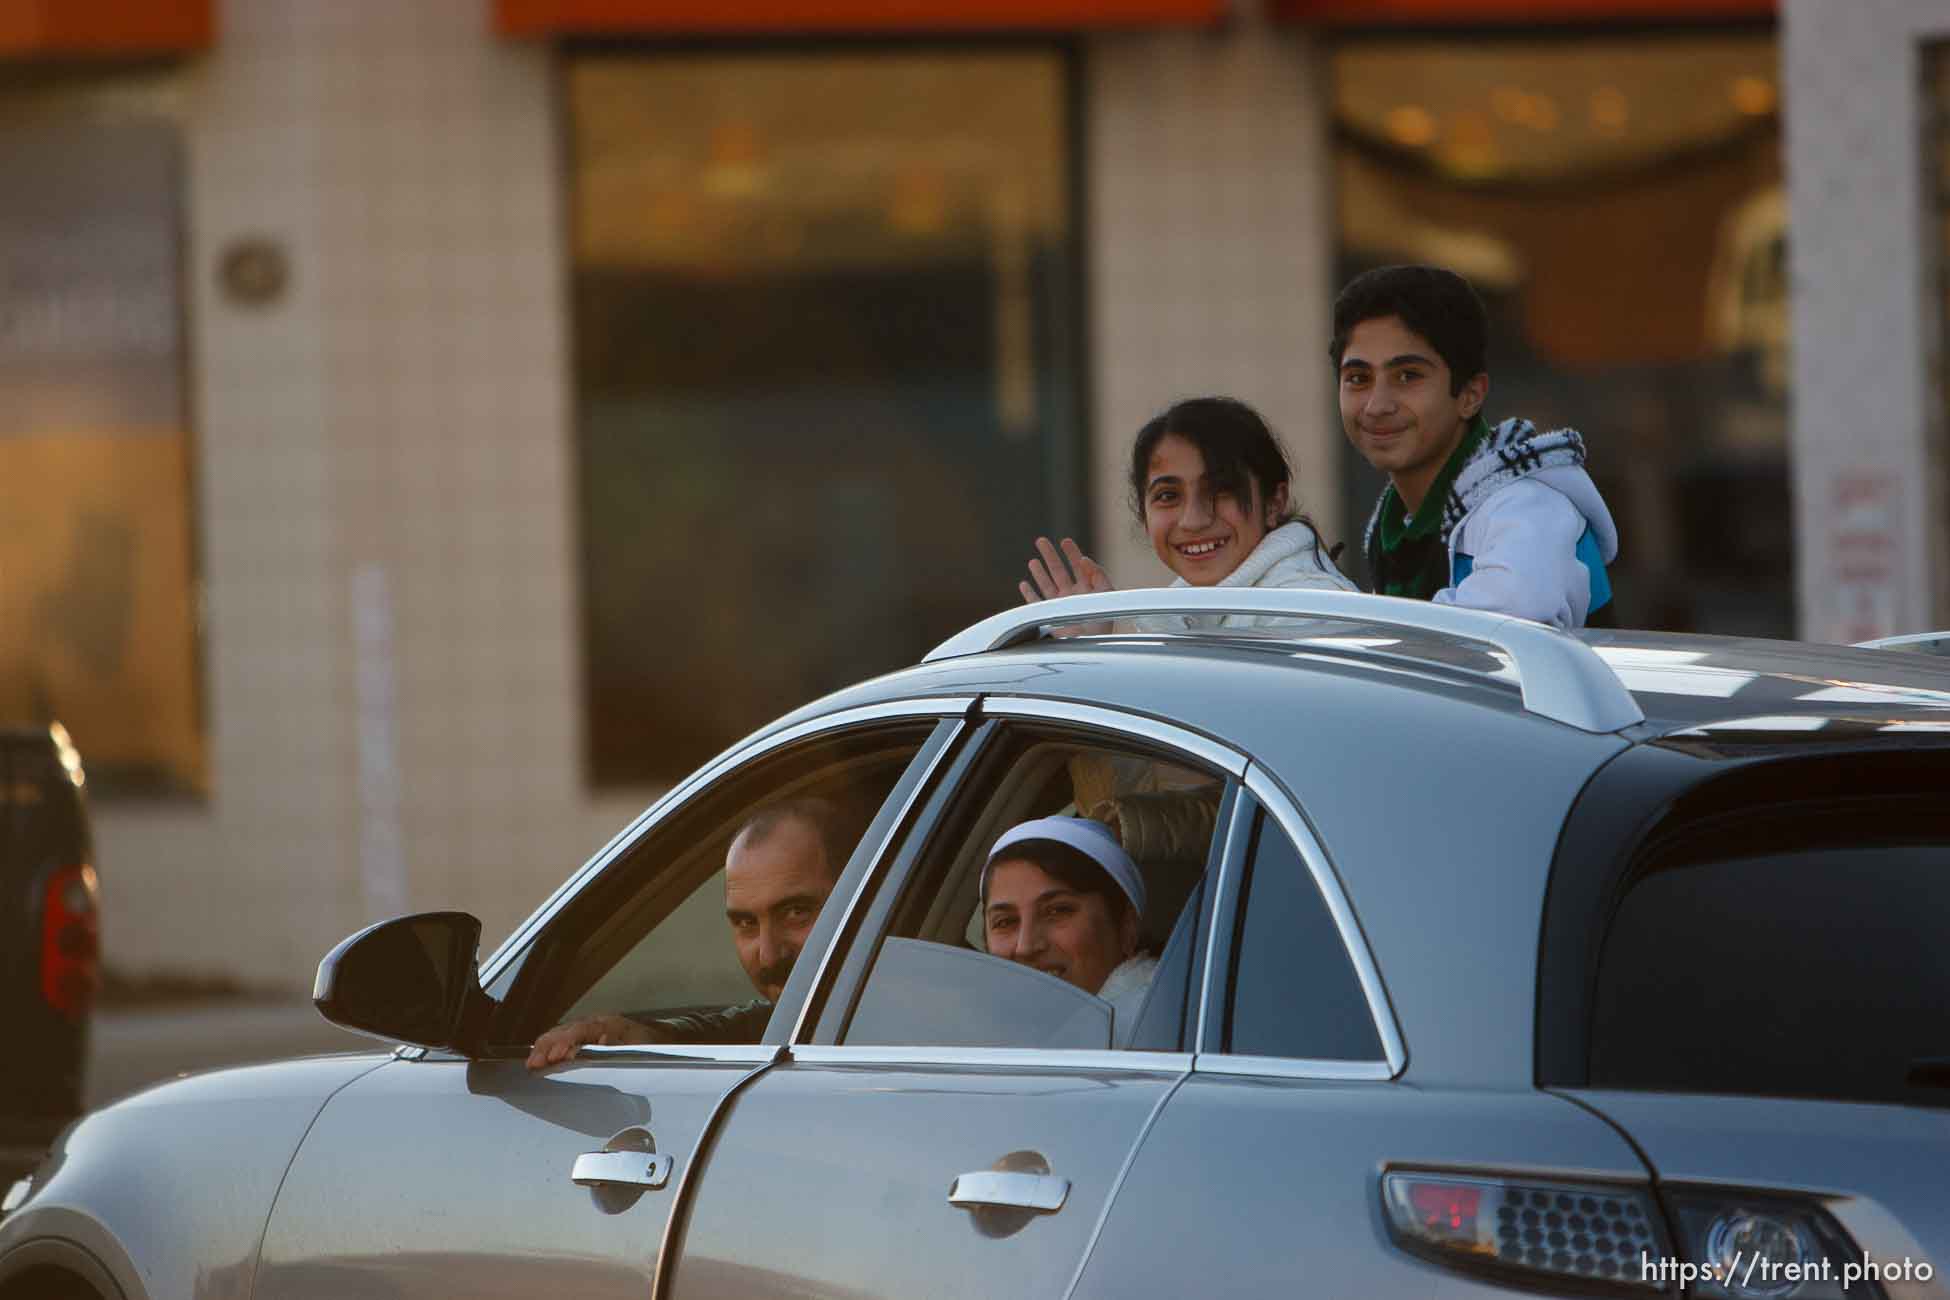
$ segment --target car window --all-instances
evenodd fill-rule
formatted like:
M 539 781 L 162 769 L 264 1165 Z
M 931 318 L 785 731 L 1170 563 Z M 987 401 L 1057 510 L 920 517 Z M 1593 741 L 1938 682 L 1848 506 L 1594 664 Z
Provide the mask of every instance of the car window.
M 1229 791 L 1222 775 L 1172 753 L 1053 728 L 1013 726 L 1000 730 L 920 844 L 908 847 L 898 899 L 878 913 L 885 927 L 861 940 L 878 945 L 837 1041 L 847 1045 L 1180 1050 L 1188 957 L 1218 816 Z M 985 883 L 990 851 L 1005 834 L 1033 822 L 1043 829 L 998 858 Z
M 1724 819 L 1659 852 L 1638 873 L 1614 913 L 1600 952 L 1590 1029 L 1590 1083 L 1598 1087 L 1944 1104 L 1944 1062 L 1950 1059 L 1950 965 L 1942 957 L 1950 923 L 1950 818 L 1925 805 L 1871 801 L 1809 814 Z
M 553 917 L 514 977 L 496 981 L 508 989 L 495 1038 L 506 1047 L 525 1043 L 552 1025 L 611 1015 L 654 1031 L 645 1041 L 758 1043 L 781 985 L 810 941 L 839 874 L 937 724 L 929 720 L 848 729 L 772 752 L 729 775 L 651 828 Z
M 1235 941 L 1223 1049 L 1234 1054 L 1332 1061 L 1374 1061 L 1385 1056 L 1364 992 L 1342 937 L 1310 871 L 1290 836 L 1263 810 L 1256 821 Z

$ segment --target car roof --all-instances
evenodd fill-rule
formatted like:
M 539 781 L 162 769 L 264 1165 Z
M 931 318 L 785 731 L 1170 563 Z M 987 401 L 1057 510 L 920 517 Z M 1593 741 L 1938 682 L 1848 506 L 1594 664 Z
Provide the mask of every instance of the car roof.
M 1458 636 L 1391 629 L 1386 637 L 1333 621 L 1311 629 L 1126 635 L 1020 642 L 999 650 L 940 659 L 861 684 L 797 711 L 785 723 L 841 707 L 921 694 L 994 692 L 1080 698 L 1126 707 L 1149 699 L 1165 714 L 1164 700 L 1184 690 L 1183 669 L 1198 667 L 1203 690 L 1219 692 L 1225 675 L 1251 677 L 1257 690 L 1277 690 L 1276 679 L 1260 680 L 1264 671 L 1318 671 L 1331 664 L 1384 670 L 1390 694 L 1454 696 L 1460 688 L 1485 709 L 1525 711 L 1522 668 L 1508 654 Z M 1620 731 L 1635 742 L 1693 733 L 1767 736 L 1784 743 L 1878 734 L 1950 733 L 1950 659 L 1909 652 L 1762 639 L 1641 631 L 1586 631 L 1576 634 L 1644 716 L 1632 727 L 1587 726 L 1586 731 Z M 1053 671 L 1088 650 L 1099 672 L 1116 676 L 1122 689 L 1097 681 L 1080 696 L 1076 674 Z M 1030 669 L 1040 660 L 1051 672 Z
M 1248 643 L 1259 642 L 1301 664 L 1329 657 L 1386 664 L 1405 671 L 1405 687 L 1464 677 L 1519 693 L 1525 712 L 1591 732 L 1622 733 L 1640 741 L 1688 729 L 1735 724 L 1788 737 L 1820 730 L 1829 722 L 1858 729 L 1864 723 L 1927 727 L 1950 719 L 1950 659 L 1937 654 L 1752 638 L 1639 631 L 1561 631 L 1493 612 L 1340 591 L 1170 588 L 1097 593 L 1007 609 L 954 635 L 928 656 L 923 665 L 963 661 L 1033 643 L 1050 652 L 1062 631 L 1090 632 L 1093 641 L 1182 645 L 1188 655 L 1249 654 Z M 1140 630 L 1162 627 L 1201 628 L 1173 633 Z
M 1580 633 L 1638 700 L 1652 729 L 1661 733 L 1701 729 L 1771 730 L 1783 735 L 1818 733 L 1822 723 L 1883 722 L 1893 732 L 1950 721 L 1950 660 L 1922 653 L 1764 639 L 1635 631 L 1588 631 Z

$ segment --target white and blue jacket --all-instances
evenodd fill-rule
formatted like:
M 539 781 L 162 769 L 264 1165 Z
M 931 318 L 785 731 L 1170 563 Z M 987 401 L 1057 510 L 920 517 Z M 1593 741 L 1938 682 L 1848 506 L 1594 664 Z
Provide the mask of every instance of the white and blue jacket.
M 1618 535 L 1611 514 L 1584 467 L 1585 452 L 1581 436 L 1569 429 L 1539 434 L 1527 419 L 1501 421 L 1462 469 L 1444 507 L 1452 583 L 1435 594 L 1432 601 L 1511 614 L 1563 628 L 1577 628 L 1612 598 L 1606 567 L 1617 557 Z
M 1444 503 L 1443 531 L 1449 555 L 1449 583 L 1430 598 L 1435 602 L 1510 614 L 1566 629 L 1579 627 L 1613 595 L 1606 568 L 1617 557 L 1618 537 L 1613 518 L 1584 467 L 1585 451 L 1581 435 L 1569 428 L 1540 434 L 1528 420 L 1510 419 L 1497 424 L 1460 471 Z

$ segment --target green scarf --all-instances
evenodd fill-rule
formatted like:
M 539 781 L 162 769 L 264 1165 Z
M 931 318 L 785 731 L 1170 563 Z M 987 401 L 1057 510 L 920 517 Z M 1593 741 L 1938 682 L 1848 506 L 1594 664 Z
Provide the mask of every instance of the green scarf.
M 1408 518 L 1405 505 L 1392 482 L 1384 491 L 1377 514 L 1376 541 L 1374 560 L 1374 589 L 1377 593 L 1426 600 L 1449 584 L 1449 561 L 1443 528 L 1444 504 L 1464 464 L 1475 454 L 1489 434 L 1487 420 L 1479 413 L 1427 492 L 1414 519 Z

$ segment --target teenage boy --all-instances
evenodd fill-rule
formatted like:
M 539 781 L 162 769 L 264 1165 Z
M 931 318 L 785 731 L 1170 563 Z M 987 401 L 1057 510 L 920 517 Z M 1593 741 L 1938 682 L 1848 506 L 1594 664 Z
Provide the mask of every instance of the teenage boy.
M 1492 427 L 1481 414 L 1488 390 L 1485 309 L 1466 279 L 1432 266 L 1395 266 L 1369 271 L 1349 282 L 1334 304 L 1331 352 L 1338 374 L 1340 408 L 1346 436 L 1369 462 L 1390 477 L 1363 536 L 1375 592 L 1506 613 L 1565 628 L 1610 622 L 1608 565 L 1617 555 L 1617 533 L 1612 517 L 1586 471 L 1584 441 L 1573 429 L 1540 434 L 1528 420 L 1510 419 Z

